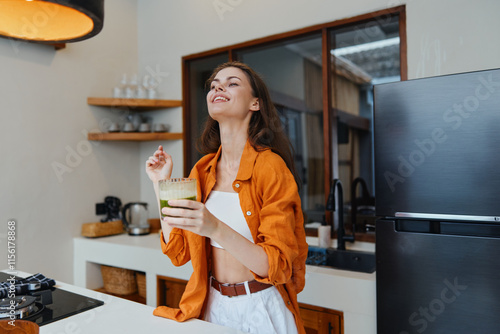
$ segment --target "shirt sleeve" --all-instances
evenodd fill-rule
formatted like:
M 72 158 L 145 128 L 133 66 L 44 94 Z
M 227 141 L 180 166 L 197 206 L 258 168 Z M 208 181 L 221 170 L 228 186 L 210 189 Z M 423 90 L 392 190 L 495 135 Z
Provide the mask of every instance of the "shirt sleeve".
M 165 243 L 163 231 L 161 233 L 161 246 L 162 252 L 170 258 L 173 265 L 177 266 L 181 266 L 187 263 L 191 258 L 189 250 L 189 243 L 187 242 L 185 234 L 183 230 L 175 228 L 170 232 L 168 243 Z
M 269 266 L 268 277 L 264 278 L 254 274 L 257 280 L 274 285 L 283 284 L 289 282 L 294 272 L 293 264 L 295 259 L 299 256 L 299 244 L 295 234 L 296 226 L 298 222 L 303 221 L 300 199 L 296 183 L 292 174 L 281 159 L 276 164 L 276 157 L 260 169 L 266 172 L 260 173 L 258 182 L 259 188 L 259 192 L 262 197 L 262 205 L 259 216 L 260 221 L 258 231 L 258 244 L 262 247 L 268 256 Z

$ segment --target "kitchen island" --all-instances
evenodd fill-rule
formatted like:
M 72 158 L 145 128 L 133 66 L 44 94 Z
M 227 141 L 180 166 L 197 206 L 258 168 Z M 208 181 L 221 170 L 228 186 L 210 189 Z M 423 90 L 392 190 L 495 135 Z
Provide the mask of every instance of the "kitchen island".
M 146 302 L 149 307 L 155 307 L 157 303 L 157 280 L 159 276 L 168 277 L 175 279 L 188 280 L 192 272 L 190 263 L 180 267 L 173 266 L 168 257 L 161 253 L 159 234 L 153 234 L 142 236 L 131 236 L 122 234 L 114 236 L 93 239 L 80 237 L 74 239 L 74 284 L 88 289 L 96 289 L 104 287 L 99 265 L 107 265 L 139 271 L 146 273 Z M 371 334 L 376 334 L 376 300 L 375 273 L 369 274 L 308 265 L 306 269 L 306 285 L 304 289 L 298 296 L 299 303 L 307 304 L 343 312 L 343 321 L 344 333 Z M 374 251 L 374 244 L 370 243 L 357 242 L 350 247 L 357 250 Z M 317 245 L 317 239 L 309 236 L 306 241 L 311 245 Z

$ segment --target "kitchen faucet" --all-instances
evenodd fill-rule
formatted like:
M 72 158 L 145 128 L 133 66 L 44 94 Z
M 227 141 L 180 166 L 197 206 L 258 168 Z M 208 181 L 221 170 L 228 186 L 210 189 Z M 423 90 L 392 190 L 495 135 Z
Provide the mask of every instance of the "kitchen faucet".
M 354 232 L 357 220 L 357 214 L 359 209 L 363 208 L 374 207 L 375 203 L 375 198 L 370 195 L 367 185 L 364 179 L 359 177 L 352 182 L 351 191 L 351 223 L 353 227 Z M 362 192 L 362 197 L 356 197 L 356 193 L 358 184 L 362 185 L 361 186 Z
M 332 182 L 329 195 L 327 201 L 326 210 L 333 212 L 336 211 L 336 205 L 335 192 L 338 188 L 338 198 L 339 208 L 338 212 L 339 222 L 337 232 L 337 250 L 345 250 L 345 241 L 355 242 L 355 231 L 353 225 L 352 234 L 350 235 L 345 235 L 344 221 L 343 202 L 343 193 L 342 184 L 339 179 L 334 179 Z

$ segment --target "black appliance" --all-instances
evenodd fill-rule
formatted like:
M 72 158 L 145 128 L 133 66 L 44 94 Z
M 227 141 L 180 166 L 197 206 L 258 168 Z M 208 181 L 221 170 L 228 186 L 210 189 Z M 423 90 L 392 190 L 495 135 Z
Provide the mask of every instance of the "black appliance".
M 500 186 L 500 69 L 495 69 L 378 85 L 374 86 L 375 174 L 376 215 L 383 218 L 377 221 L 376 244 L 377 330 L 379 334 L 448 333 L 498 333 L 500 324 L 500 267 L 495 259 L 500 253 L 500 202 L 497 196 Z
M 96 203 L 96 215 L 101 215 L 106 214 L 106 217 L 101 219 L 101 222 L 106 222 L 120 220 L 121 218 L 120 214 L 121 210 L 122 203 L 120 199 L 116 197 L 112 196 L 106 196 L 104 203 Z
M 20 308 L 17 314 L 25 320 L 32 321 L 42 326 L 94 308 L 103 305 L 103 301 L 81 295 L 54 287 L 42 292 L 38 291 L 22 296 L 16 296 L 16 302 L 21 303 Z M 0 282 L 5 282 L 12 276 L 0 271 Z M 10 304 L 9 298 L 5 298 L 6 305 Z

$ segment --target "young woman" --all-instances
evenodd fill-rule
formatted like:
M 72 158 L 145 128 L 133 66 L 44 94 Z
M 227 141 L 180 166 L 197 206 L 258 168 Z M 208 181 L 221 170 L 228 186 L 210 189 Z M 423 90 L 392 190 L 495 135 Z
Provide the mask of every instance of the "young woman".
M 199 144 L 201 151 L 206 154 L 193 168 L 189 177 L 197 179 L 198 201 L 180 200 L 169 200 L 170 208 L 162 209 L 166 217 L 162 221 L 162 251 L 178 266 L 192 261 L 193 272 L 181 300 L 179 310 L 161 306 L 155 310 L 155 314 L 180 321 L 197 318 L 250 333 L 305 333 L 298 309 L 297 294 L 304 288 L 307 251 L 300 199 L 298 193 L 299 180 L 296 176 L 290 144 L 281 127 L 279 116 L 270 99 L 268 91 L 262 79 L 247 65 L 237 62 L 229 62 L 219 66 L 209 79 L 210 89 L 207 95 L 209 116 Z M 171 177 L 172 159 L 161 147 L 146 161 L 146 171 L 153 183 L 158 197 L 158 180 Z

